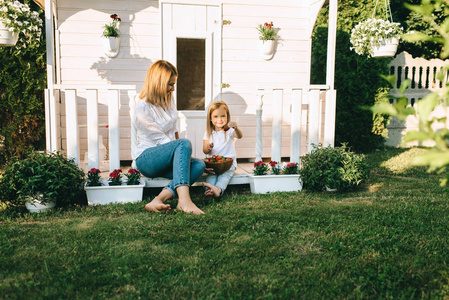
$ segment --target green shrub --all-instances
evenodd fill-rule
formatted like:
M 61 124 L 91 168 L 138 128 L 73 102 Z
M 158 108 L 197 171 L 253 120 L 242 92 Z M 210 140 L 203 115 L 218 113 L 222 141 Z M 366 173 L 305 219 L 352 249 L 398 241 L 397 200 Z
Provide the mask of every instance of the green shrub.
M 18 49 L 15 47 L 0 47 L 0 160 L 0 166 L 6 163 L 7 160 L 14 156 L 23 157 L 33 149 L 44 149 L 45 145 L 45 127 L 44 90 L 46 86 L 46 49 L 45 36 L 41 36 L 39 43 L 36 39 L 25 47 Z M 20 1 L 26 3 L 30 6 L 32 11 L 37 11 L 40 15 L 40 19 L 45 19 L 43 9 L 39 8 L 37 4 L 30 0 Z
M 84 174 L 83 170 L 79 168 L 73 160 L 70 160 L 60 153 L 51 153 L 49 154 L 36 152 L 32 152 L 29 156 L 24 159 L 13 158 L 7 165 L 3 176 L 0 180 L 0 200 L 11 203 L 15 205 L 23 205 L 29 196 L 34 196 L 39 193 L 43 194 L 42 202 L 47 202 L 55 199 L 58 205 L 65 205 L 73 203 L 81 196 L 83 192 Z
M 311 152 L 301 157 L 301 162 L 302 166 L 299 172 L 303 185 L 304 189 L 316 191 L 323 191 L 327 188 L 332 189 L 336 189 L 340 191 L 347 191 L 359 185 L 362 181 L 368 177 L 369 173 L 368 165 L 365 161 L 365 156 L 362 154 L 357 154 L 349 150 L 345 143 L 340 147 L 323 147 L 320 143 L 318 146 L 314 144 Z

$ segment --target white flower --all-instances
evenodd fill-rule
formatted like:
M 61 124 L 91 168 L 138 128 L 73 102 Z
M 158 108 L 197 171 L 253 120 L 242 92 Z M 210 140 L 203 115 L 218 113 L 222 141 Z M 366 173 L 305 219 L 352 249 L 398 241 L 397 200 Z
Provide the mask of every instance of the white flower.
M 362 55 L 370 55 L 371 49 L 375 46 L 380 44 L 381 40 L 399 36 L 403 31 L 403 30 L 399 23 L 390 22 L 385 20 L 377 19 L 368 19 L 367 21 L 361 22 L 354 27 L 351 32 L 351 40 L 352 45 L 351 49 L 353 49 L 357 54 Z
M 38 45 L 42 31 L 43 22 L 40 18 L 38 12 L 31 10 L 29 6 L 18 1 L 6 0 L 0 0 L 0 17 L 9 31 L 12 31 L 19 35 L 19 41 L 16 45 L 16 48 L 26 47 L 31 44 Z

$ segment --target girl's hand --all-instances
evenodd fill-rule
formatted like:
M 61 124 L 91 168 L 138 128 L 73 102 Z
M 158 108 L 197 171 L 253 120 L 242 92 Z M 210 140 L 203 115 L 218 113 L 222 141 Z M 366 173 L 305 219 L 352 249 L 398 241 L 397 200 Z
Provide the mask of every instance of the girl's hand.
M 227 124 L 228 126 L 228 127 L 236 129 L 235 128 L 237 127 L 237 123 L 233 121 L 232 121 Z
M 212 143 L 208 143 L 208 144 L 207 148 L 209 152 L 212 151 L 212 150 L 214 146 L 214 144 Z

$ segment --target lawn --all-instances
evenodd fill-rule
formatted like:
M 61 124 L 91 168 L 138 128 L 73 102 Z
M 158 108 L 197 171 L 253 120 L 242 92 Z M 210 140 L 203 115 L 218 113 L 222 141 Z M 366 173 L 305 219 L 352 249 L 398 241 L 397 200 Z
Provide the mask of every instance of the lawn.
M 149 214 L 144 211 L 144 203 L 95 207 L 73 207 L 39 215 L 4 210 L 0 212 L 0 298 L 11 299 L 65 298 L 74 299 L 218 299 L 408 299 L 412 298 L 449 299 L 449 189 L 439 187 L 438 176 L 410 166 L 410 160 L 425 149 L 395 150 L 378 150 L 368 156 L 372 169 L 370 179 L 357 190 L 349 193 L 312 193 L 307 191 L 264 195 L 251 195 L 248 186 L 232 186 L 220 200 L 203 201 L 200 188 L 193 189 L 193 199 L 206 214 L 197 216 L 174 211 L 168 214 Z M 158 190 L 149 190 L 144 193 L 148 201 Z

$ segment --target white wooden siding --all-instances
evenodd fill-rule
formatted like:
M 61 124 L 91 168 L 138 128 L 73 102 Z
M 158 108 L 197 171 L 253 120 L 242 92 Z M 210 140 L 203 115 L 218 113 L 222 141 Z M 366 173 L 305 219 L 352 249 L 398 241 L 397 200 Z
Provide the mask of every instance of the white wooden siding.
M 261 87 L 269 88 L 278 87 L 287 88 L 284 92 L 282 135 L 283 139 L 282 156 L 288 156 L 290 149 L 290 130 L 291 118 L 288 113 L 291 105 L 291 87 L 309 85 L 311 57 L 310 26 L 312 15 L 317 13 L 322 1 L 285 0 L 281 1 L 263 0 L 232 0 L 222 4 L 222 19 L 231 21 L 231 25 L 222 25 L 222 49 L 217 49 L 222 58 L 222 82 L 231 86 L 222 90 L 222 99 L 229 104 L 232 118 L 238 122 L 242 129 L 244 137 L 236 143 L 238 157 L 253 158 L 256 133 L 256 88 Z M 60 42 L 57 60 L 60 76 L 56 83 L 65 84 L 132 84 L 137 86 L 137 93 L 141 89 L 147 69 L 153 62 L 161 57 L 161 23 L 159 1 L 139 0 L 135 1 L 109 0 L 90 1 L 86 0 L 57 0 L 57 28 L 59 32 Z M 113 59 L 107 58 L 104 54 L 99 38 L 103 30 L 103 25 L 111 21 L 109 14 L 117 13 L 122 20 L 120 27 L 121 35 L 120 53 Z M 259 55 L 257 25 L 272 21 L 279 30 L 275 56 L 270 60 L 265 62 Z M 263 156 L 271 157 L 271 114 L 272 102 L 271 97 L 268 93 L 264 99 L 263 124 Z M 130 151 L 128 147 L 130 122 L 126 103 L 121 103 L 120 115 L 121 160 L 131 160 Z M 86 112 L 85 96 L 81 92 L 78 96 L 78 109 L 80 129 L 80 153 L 87 151 Z M 65 130 L 65 99 L 61 96 L 61 133 L 63 146 L 66 137 Z M 99 124 L 107 124 L 107 102 L 99 106 Z M 302 140 L 307 139 L 307 117 L 302 117 Z M 201 13 L 193 6 L 186 5 L 186 12 Z M 309 105 L 304 103 L 302 108 L 304 116 Z M 104 128 L 99 128 L 99 134 L 106 136 Z M 99 93 L 99 102 L 106 96 Z M 300 152 L 304 154 L 307 150 L 304 145 Z M 198 1 L 205 5 L 209 1 Z M 202 26 L 205 24 L 194 24 L 194 26 Z

